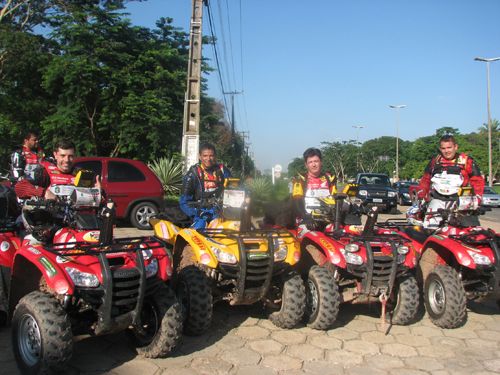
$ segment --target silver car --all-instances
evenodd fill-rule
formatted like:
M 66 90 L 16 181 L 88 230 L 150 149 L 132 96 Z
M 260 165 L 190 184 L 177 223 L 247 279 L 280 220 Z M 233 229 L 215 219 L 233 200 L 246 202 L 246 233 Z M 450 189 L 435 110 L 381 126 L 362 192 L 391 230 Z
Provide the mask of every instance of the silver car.
M 481 203 L 483 206 L 492 207 L 500 207 L 500 196 L 493 188 L 486 186 L 484 189 L 483 198 Z

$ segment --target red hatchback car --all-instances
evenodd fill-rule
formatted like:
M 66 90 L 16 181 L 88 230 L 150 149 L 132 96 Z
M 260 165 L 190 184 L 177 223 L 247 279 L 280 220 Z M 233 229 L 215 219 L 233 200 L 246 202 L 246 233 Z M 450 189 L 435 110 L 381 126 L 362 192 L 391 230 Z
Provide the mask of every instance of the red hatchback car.
M 101 176 L 101 185 L 105 193 L 107 198 L 111 198 L 116 204 L 116 214 L 117 218 L 129 219 L 132 225 L 139 229 L 150 229 L 149 218 L 162 210 L 164 206 L 164 191 L 161 182 L 152 170 L 144 163 L 140 161 L 122 158 L 102 157 L 79 157 L 75 159 L 75 166 L 79 168 L 90 170 Z

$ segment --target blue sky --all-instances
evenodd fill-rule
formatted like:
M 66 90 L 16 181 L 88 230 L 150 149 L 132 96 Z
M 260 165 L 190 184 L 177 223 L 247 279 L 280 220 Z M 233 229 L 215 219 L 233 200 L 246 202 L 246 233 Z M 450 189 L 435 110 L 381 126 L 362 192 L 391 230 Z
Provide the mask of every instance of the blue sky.
M 332 0 L 210 0 L 226 91 L 245 91 L 235 97 L 237 131 L 249 131 L 252 151 L 258 168 L 265 169 L 277 164 L 284 166 L 310 146 L 319 146 L 322 141 L 357 139 L 355 125 L 365 126 L 359 133 L 359 141 L 396 134 L 396 113 L 388 107 L 392 104 L 407 104 L 406 108 L 400 110 L 400 138 L 410 140 L 433 134 L 439 127 L 452 126 L 464 133 L 474 131 L 487 121 L 486 64 L 474 61 L 475 57 L 500 57 L 500 0 L 346 0 L 342 1 Z M 128 11 L 134 24 L 152 27 L 160 16 L 172 17 L 176 25 L 188 31 L 191 12 L 191 0 L 149 0 L 141 3 L 130 3 Z M 492 118 L 500 119 L 500 61 L 490 64 L 491 104 Z M 216 72 L 208 77 L 209 95 L 222 100 L 222 93 Z M 212 48 L 204 47 L 204 55 L 215 65 Z M 209 35 L 208 16 L 204 11 L 204 34 Z

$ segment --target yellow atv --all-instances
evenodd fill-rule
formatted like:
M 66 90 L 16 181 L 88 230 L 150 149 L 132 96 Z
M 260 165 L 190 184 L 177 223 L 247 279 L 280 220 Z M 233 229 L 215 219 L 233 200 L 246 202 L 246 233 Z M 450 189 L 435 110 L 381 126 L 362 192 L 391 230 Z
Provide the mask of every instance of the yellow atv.
M 230 305 L 248 305 L 261 301 L 273 311 L 268 318 L 277 326 L 283 328 L 292 328 L 300 322 L 304 314 L 306 297 L 304 285 L 300 275 L 291 268 L 300 260 L 300 245 L 288 231 L 275 229 L 267 230 L 254 228 L 251 223 L 249 210 L 250 200 L 247 192 L 238 186 L 239 179 L 226 179 L 225 185 L 221 199 L 209 203 L 210 208 L 206 208 L 206 202 L 201 202 L 197 205 L 200 216 L 205 216 L 208 210 L 214 216 L 203 229 L 196 229 L 176 220 L 175 215 L 163 214 L 150 220 L 156 236 L 172 246 L 174 274 L 174 287 L 182 304 L 185 320 L 184 329 L 187 334 L 198 335 L 207 330 L 211 323 L 213 304 L 220 301 L 228 301 Z

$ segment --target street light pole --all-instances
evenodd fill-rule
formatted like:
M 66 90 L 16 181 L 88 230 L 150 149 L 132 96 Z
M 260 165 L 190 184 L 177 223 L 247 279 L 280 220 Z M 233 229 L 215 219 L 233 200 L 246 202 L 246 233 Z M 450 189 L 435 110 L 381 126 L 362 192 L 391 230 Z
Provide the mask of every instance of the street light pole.
M 407 106 L 405 105 L 389 105 L 389 107 L 396 110 L 396 169 L 396 173 L 395 178 L 396 182 L 399 181 L 399 109 L 404 108 Z
M 486 62 L 487 72 L 487 101 L 488 123 L 488 155 L 489 161 L 488 165 L 489 171 L 488 176 L 489 182 L 489 186 L 492 187 L 493 185 L 493 180 L 492 157 L 492 134 L 491 123 L 490 100 L 490 63 L 495 61 L 500 60 L 500 57 L 492 58 L 486 58 L 476 57 L 474 61 Z
M 359 129 L 363 129 L 364 127 L 365 126 L 357 125 L 351 126 L 356 129 L 356 146 L 359 147 Z M 357 154 L 356 167 L 359 168 L 359 148 Z

